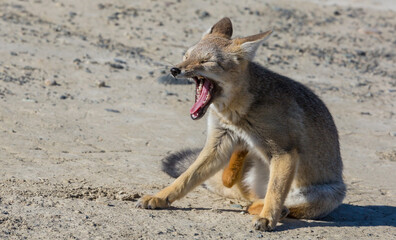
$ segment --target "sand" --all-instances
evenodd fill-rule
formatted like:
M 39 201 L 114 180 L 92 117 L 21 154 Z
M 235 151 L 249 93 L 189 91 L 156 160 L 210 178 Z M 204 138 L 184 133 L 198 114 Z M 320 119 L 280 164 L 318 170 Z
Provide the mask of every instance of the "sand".
M 259 238 L 284 239 L 396 239 L 396 40 L 396 9 L 392 1 L 265 1 L 149 1 L 103 0 L 99 1 L 55 0 L 2 0 L 0 4 L 0 239 L 254 239 Z M 158 211 L 138 209 L 134 207 L 140 195 L 154 193 L 174 180 L 160 171 L 160 160 L 169 153 L 185 147 L 203 147 L 206 134 L 206 118 L 195 122 L 190 119 L 189 110 L 193 103 L 194 86 L 185 81 L 172 81 L 168 73 L 171 66 L 180 62 L 184 51 L 199 40 L 202 33 L 225 15 L 233 19 L 235 36 L 254 34 L 272 27 L 276 31 L 257 53 L 256 61 L 273 70 L 307 85 L 325 101 L 335 120 L 339 131 L 348 193 L 343 205 L 327 217 L 319 221 L 287 219 L 278 224 L 276 231 L 268 233 L 253 230 L 251 219 L 243 210 L 247 203 L 223 198 L 198 187 L 183 199 L 174 203 L 172 208 Z

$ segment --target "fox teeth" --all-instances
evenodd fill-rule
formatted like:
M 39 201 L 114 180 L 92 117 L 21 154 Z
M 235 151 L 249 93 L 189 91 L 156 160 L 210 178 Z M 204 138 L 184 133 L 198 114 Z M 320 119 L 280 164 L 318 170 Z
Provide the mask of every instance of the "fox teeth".
M 200 83 L 198 88 L 197 91 L 197 95 L 199 96 L 200 95 L 202 91 L 203 83 Z

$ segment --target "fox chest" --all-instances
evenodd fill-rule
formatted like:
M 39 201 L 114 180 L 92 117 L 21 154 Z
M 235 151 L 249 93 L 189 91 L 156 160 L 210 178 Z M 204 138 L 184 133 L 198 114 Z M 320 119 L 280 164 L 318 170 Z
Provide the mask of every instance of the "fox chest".
M 223 122 L 221 126 L 229 131 L 233 136 L 234 141 L 241 141 L 246 144 L 246 146 L 250 152 L 254 152 L 258 156 L 260 156 L 263 160 L 267 160 L 266 161 L 270 159 L 271 153 L 272 145 L 274 145 L 271 140 L 264 137 L 259 136 L 256 132 L 252 131 L 249 131 L 249 129 L 245 129 L 238 126 L 232 124 L 228 124 Z

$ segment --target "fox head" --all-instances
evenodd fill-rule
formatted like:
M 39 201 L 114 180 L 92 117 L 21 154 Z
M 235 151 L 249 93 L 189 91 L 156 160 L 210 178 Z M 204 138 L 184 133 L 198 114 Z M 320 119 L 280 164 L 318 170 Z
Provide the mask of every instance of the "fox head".
M 201 118 L 205 113 L 207 109 L 212 102 L 221 101 L 230 97 L 229 89 L 237 89 L 243 79 L 242 74 L 245 72 L 247 64 L 254 58 L 256 51 L 261 44 L 272 32 L 272 30 L 246 37 L 231 39 L 233 31 L 231 20 L 228 18 L 223 18 L 204 33 L 200 41 L 195 45 L 188 49 L 183 58 L 183 62 L 171 69 L 171 73 L 174 77 L 191 78 L 195 80 L 196 84 L 196 88 L 195 103 L 190 111 L 191 117 L 195 120 Z

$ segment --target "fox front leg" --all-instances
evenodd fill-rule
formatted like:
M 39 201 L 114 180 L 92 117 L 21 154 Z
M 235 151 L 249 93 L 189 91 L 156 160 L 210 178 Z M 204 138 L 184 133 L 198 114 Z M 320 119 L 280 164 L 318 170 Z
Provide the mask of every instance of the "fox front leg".
M 275 156 L 271 157 L 270 168 L 270 177 L 267 192 L 263 203 L 263 207 L 259 215 L 254 218 L 254 228 L 257 230 L 266 231 L 270 231 L 274 230 L 277 223 L 283 215 L 287 215 L 288 210 L 284 208 L 284 203 L 291 186 L 295 171 L 298 159 L 297 151 L 294 150 L 288 153 Z
M 186 195 L 191 190 L 205 181 L 225 166 L 229 159 L 234 145 L 233 139 L 225 129 L 213 129 L 204 148 L 201 152 L 198 157 L 192 165 L 169 186 L 165 188 L 153 196 L 151 195 L 145 195 L 139 200 L 136 206 L 140 208 L 154 209 L 161 208 L 165 208 L 170 206 L 170 204 Z

